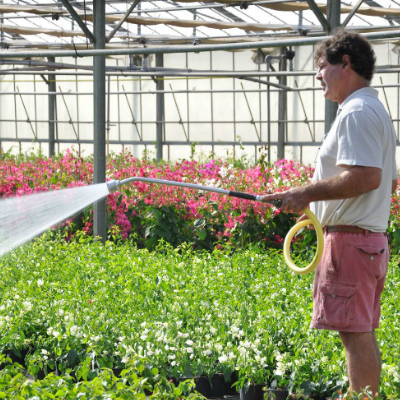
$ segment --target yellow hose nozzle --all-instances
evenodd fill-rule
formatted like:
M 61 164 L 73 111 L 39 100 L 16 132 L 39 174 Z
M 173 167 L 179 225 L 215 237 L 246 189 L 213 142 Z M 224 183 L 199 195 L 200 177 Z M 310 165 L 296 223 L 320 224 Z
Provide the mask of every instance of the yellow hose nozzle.
M 307 215 L 309 219 L 300 221 L 290 229 L 285 238 L 283 249 L 285 262 L 292 271 L 297 274 L 306 274 L 312 272 L 317 266 L 322 256 L 324 245 L 324 236 L 323 231 L 321 225 L 318 220 L 314 213 L 308 209 L 302 211 Z M 291 257 L 290 252 L 290 248 L 292 240 L 296 233 L 305 226 L 313 224 L 316 232 L 317 240 L 317 248 L 316 253 L 311 263 L 307 266 L 303 268 L 297 267 L 294 263 Z

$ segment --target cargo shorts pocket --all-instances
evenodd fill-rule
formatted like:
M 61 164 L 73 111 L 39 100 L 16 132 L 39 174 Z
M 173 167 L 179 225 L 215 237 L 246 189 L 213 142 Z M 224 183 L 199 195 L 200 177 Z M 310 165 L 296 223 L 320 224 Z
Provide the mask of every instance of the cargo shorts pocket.
M 320 289 L 320 301 L 319 314 L 317 317 L 318 321 L 327 325 L 341 327 L 347 327 L 352 325 L 354 317 L 355 303 L 355 297 L 357 286 L 353 286 L 340 283 L 332 283 L 326 282 L 321 284 Z
M 362 245 L 357 245 L 356 248 L 361 251 L 361 256 L 358 262 L 363 262 L 364 267 L 369 269 L 372 274 L 378 279 L 383 278 L 386 274 L 387 270 L 387 266 L 389 259 L 389 252 L 385 246 L 378 247 L 374 246 Z

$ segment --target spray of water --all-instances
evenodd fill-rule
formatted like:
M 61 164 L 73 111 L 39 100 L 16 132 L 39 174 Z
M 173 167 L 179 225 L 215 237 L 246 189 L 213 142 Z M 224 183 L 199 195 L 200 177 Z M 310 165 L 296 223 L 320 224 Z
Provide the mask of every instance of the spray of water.
M 24 196 L 9 198 L 0 201 L 0 256 L 23 244 L 53 226 L 76 214 L 91 204 L 110 194 L 106 183 L 99 184 L 40 193 Z

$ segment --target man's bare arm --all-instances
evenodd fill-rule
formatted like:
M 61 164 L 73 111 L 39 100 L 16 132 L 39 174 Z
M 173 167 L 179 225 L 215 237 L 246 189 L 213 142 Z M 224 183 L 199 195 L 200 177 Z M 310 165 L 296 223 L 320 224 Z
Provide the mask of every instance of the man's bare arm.
M 398 179 L 394 179 L 396 180 L 392 180 L 392 189 L 391 193 L 394 194 L 396 191 L 398 184 Z
M 263 199 L 264 203 L 274 199 L 283 199 L 282 211 L 297 213 L 306 208 L 310 202 L 325 200 L 335 200 L 356 197 L 373 190 L 377 189 L 380 185 L 382 173 L 381 169 L 372 167 L 348 166 L 343 166 L 344 170 L 343 172 L 330 178 L 311 183 L 306 185 L 291 189 L 285 192 L 277 193 L 270 195 L 265 195 Z

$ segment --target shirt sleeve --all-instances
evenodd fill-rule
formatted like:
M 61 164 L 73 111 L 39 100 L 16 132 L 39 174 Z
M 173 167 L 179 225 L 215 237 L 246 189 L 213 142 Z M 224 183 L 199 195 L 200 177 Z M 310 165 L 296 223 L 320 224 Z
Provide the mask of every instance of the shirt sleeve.
M 344 116 L 341 120 L 337 134 L 338 136 L 338 149 L 336 165 L 341 165 L 374 167 L 382 169 L 382 151 L 381 128 L 378 122 L 371 113 L 360 111 L 354 111 Z

